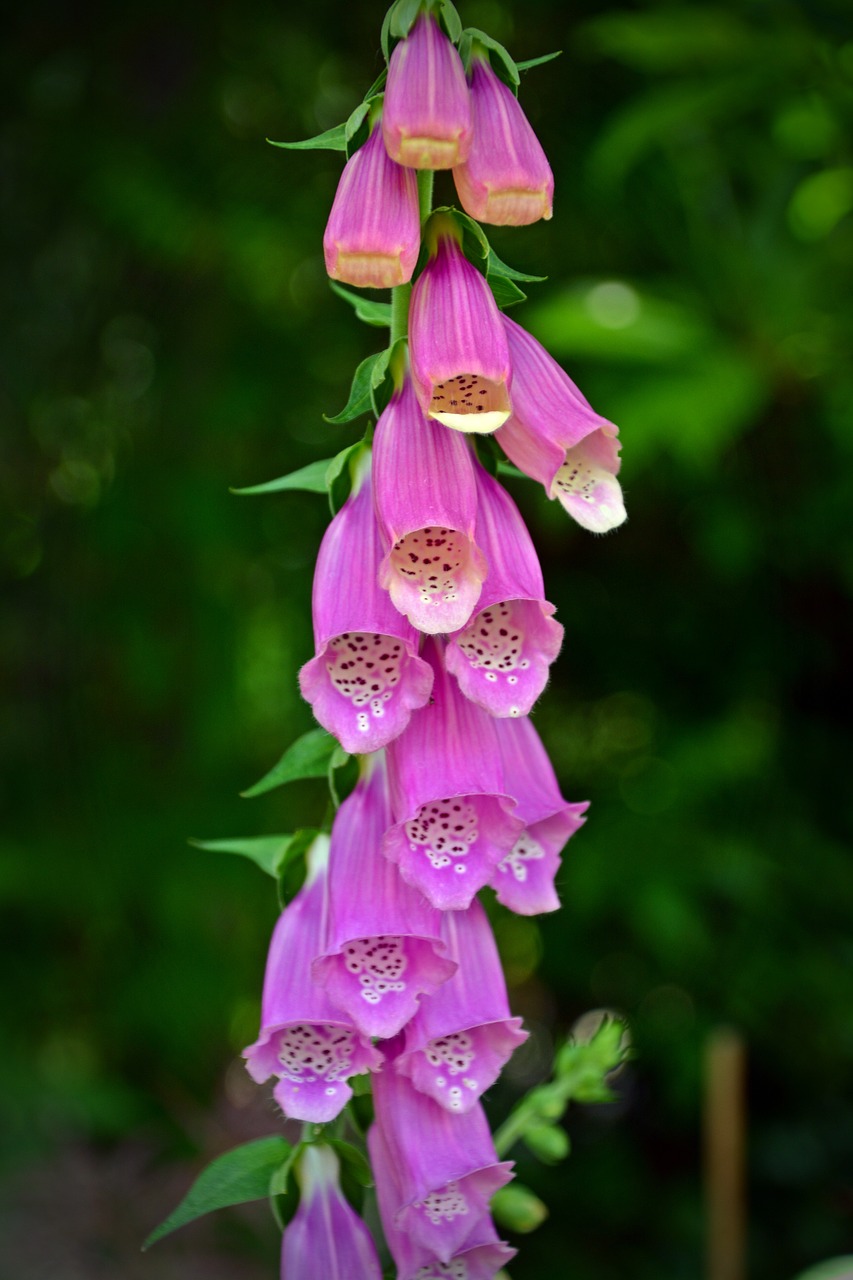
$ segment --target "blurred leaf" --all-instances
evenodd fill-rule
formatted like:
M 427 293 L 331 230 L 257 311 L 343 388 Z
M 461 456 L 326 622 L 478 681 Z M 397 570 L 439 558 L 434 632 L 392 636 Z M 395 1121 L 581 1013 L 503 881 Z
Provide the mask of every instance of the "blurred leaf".
M 341 124 L 309 139 L 293 142 L 275 141 L 271 139 L 265 139 L 269 144 L 276 147 L 295 150 L 308 150 L 321 149 L 339 151 L 345 151 L 347 142 L 347 124 Z
M 655 297 L 624 281 L 604 281 L 571 288 L 533 305 L 527 314 L 527 326 L 554 356 L 573 355 L 597 357 L 611 362 L 650 363 L 669 362 L 684 355 L 705 350 L 714 340 L 714 331 L 703 314 L 687 304 Z
M 245 798 L 255 797 L 289 782 L 303 779 L 326 777 L 330 759 L 338 746 L 337 740 L 323 728 L 317 728 L 309 731 L 292 744 L 273 768 L 258 782 L 240 794 Z
M 657 73 L 711 64 L 738 62 L 752 58 L 756 54 L 757 36 L 732 12 L 720 6 L 697 5 L 680 8 L 676 14 L 666 9 L 641 13 L 633 12 L 612 12 L 593 19 L 582 26 L 579 33 L 582 41 L 602 54 L 642 71 Z
M 853 168 L 846 166 L 823 170 L 810 175 L 798 185 L 791 198 L 788 210 L 788 221 L 792 231 L 803 241 L 818 241 L 832 232 L 840 220 L 853 210 Z
M 246 857 L 252 861 L 268 874 L 276 878 L 280 864 L 293 838 L 291 834 L 240 838 L 229 838 L 209 840 L 190 838 L 189 843 L 195 847 L 206 850 L 230 853 Z
M 357 318 L 368 324 L 378 327 L 390 327 L 391 321 L 391 303 L 375 302 L 356 293 L 330 280 L 329 284 L 333 292 L 346 301 L 354 310 Z
M 264 1198 L 268 1195 L 271 1175 L 291 1151 L 290 1145 L 281 1137 L 268 1137 L 249 1142 L 218 1157 L 201 1173 L 177 1208 L 148 1236 L 142 1248 L 146 1249 L 165 1236 L 185 1224 L 216 1209 Z

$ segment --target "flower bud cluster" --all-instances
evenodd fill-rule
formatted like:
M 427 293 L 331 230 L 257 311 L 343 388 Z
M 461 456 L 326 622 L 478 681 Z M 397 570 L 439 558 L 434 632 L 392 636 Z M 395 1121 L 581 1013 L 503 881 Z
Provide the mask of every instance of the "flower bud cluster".
M 253 1079 L 277 1078 L 275 1097 L 287 1117 L 323 1124 L 337 1117 L 352 1095 L 351 1078 L 370 1072 L 376 1117 L 367 1138 L 385 1239 L 402 1280 L 489 1280 L 514 1252 L 499 1239 L 488 1210 L 490 1198 L 511 1176 L 511 1164 L 499 1161 L 480 1100 L 526 1033 L 510 1009 L 499 956 L 479 892 L 489 886 L 504 907 L 526 916 L 558 909 L 555 879 L 564 845 L 583 823 L 587 804 L 566 802 L 530 715 L 564 639 L 530 535 L 514 501 L 478 457 L 474 440 L 493 433 L 511 463 L 543 485 L 582 526 L 600 533 L 624 521 L 616 427 L 600 416 L 539 342 L 500 311 L 485 276 L 465 256 L 459 222 L 443 212 L 421 224 L 415 169 L 451 167 L 465 211 L 483 221 L 520 225 L 551 214 L 553 183 L 547 162 L 511 91 L 496 77 L 482 45 L 473 44 L 468 71 L 427 3 L 391 54 L 383 106 L 371 112 L 369 137 L 345 166 L 325 236 L 328 274 L 356 285 L 403 286 L 412 276 L 423 235 L 428 257 L 411 293 L 407 357 L 391 355 L 394 389 L 354 470 L 351 493 L 325 532 L 312 589 L 315 656 L 300 670 L 300 687 L 321 725 L 361 761 L 359 782 L 338 811 L 330 834 L 313 842 L 306 883 L 278 920 L 267 960 L 260 1037 L 244 1053 Z M 286 1259 L 338 1249 L 331 1273 L 371 1280 L 381 1272 L 366 1230 L 340 1195 L 336 1157 L 327 1149 L 303 1159 L 301 1209 L 284 1236 L 287 1280 L 305 1274 Z M 313 1222 L 333 1224 L 320 1247 Z

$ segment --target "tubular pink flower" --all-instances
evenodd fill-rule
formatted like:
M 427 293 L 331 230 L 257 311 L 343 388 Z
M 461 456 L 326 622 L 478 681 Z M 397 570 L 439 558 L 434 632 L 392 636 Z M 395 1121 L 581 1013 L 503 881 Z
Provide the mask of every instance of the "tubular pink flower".
M 414 1014 L 420 995 L 432 993 L 453 974 L 455 963 L 446 957 L 439 913 L 402 880 L 398 872 L 381 854 L 382 836 L 390 821 L 384 762 L 381 755 L 373 755 L 357 787 L 339 809 L 332 831 L 328 928 L 325 949 L 313 965 L 314 980 L 322 985 L 333 1005 L 345 1011 L 363 1034 L 386 1039 L 396 1034 Z
M 474 132 L 468 161 L 454 167 L 453 176 L 461 204 L 469 215 L 479 221 L 494 225 L 526 225 L 552 216 L 554 178 L 545 154 L 516 97 L 494 72 L 486 54 L 473 57 L 470 73 Z
M 414 714 L 406 731 L 388 749 L 388 769 L 394 824 L 387 830 L 382 847 L 388 859 L 399 864 L 402 877 L 442 911 L 467 909 L 475 893 L 490 880 L 495 866 L 509 853 L 521 830 L 520 820 L 512 814 L 515 806 L 504 784 L 495 729 L 496 721 L 465 697 L 445 670 L 440 644 L 430 640 L 422 653 L 435 672 L 432 703 Z
M 516 1252 L 499 1239 L 489 1214 L 482 1215 L 468 1238 L 449 1260 L 443 1261 L 431 1250 L 417 1244 L 408 1232 L 400 1230 L 395 1221 L 401 1206 L 401 1194 L 394 1167 L 382 1131 L 374 1124 L 368 1135 L 368 1143 L 375 1180 L 379 1211 L 384 1235 L 397 1268 L 398 1280 L 492 1280 L 498 1270 L 512 1259 Z
M 430 667 L 418 655 L 419 634 L 394 606 L 377 582 L 382 548 L 373 508 L 369 473 L 365 473 L 327 529 L 320 548 L 314 576 L 313 617 L 316 656 L 303 666 L 299 674 L 300 688 L 319 722 L 338 738 L 345 751 L 361 754 L 377 751 L 404 730 L 413 711 L 428 702 L 433 679 Z
M 495 721 L 504 772 L 517 803 L 517 814 L 525 824 L 511 851 L 497 864 L 491 883 L 501 903 L 518 914 L 531 915 L 557 910 L 560 905 L 554 886 L 554 878 L 560 864 L 560 853 L 567 841 L 584 823 L 589 802 L 569 803 L 564 800 L 546 751 L 537 732 L 528 718 Z
M 416 169 L 447 169 L 466 160 L 471 145 L 472 125 L 470 98 L 462 62 L 454 46 L 443 33 L 432 15 L 422 11 L 407 37 L 397 44 L 390 58 L 383 110 L 382 129 L 388 155 L 399 164 Z
M 391 547 L 379 566 L 379 584 L 388 590 L 394 606 L 419 630 L 430 634 L 453 631 L 466 624 L 479 597 L 488 566 L 474 540 L 477 498 L 470 448 L 463 439 L 426 420 L 419 409 L 410 380 L 407 376 L 377 423 L 373 453 L 373 487 L 376 512 L 382 534 Z
M 335 1118 L 353 1094 L 347 1082 L 348 1077 L 380 1067 L 382 1058 L 349 1016 L 343 1016 L 311 978 L 311 964 L 322 948 L 320 938 L 328 886 L 326 868 L 329 850 L 328 837 L 320 836 L 309 851 L 309 873 L 305 885 L 281 915 L 275 927 L 268 956 L 263 990 L 261 1031 L 258 1040 L 243 1051 L 251 1078 L 260 1083 L 273 1074 L 281 1077 L 273 1093 L 287 1117 L 321 1123 Z
M 374 1095 L 376 1122 L 368 1137 L 371 1160 L 382 1167 L 388 1219 L 416 1245 L 446 1264 L 482 1229 L 491 1196 L 512 1177 L 512 1162 L 498 1163 L 486 1116 L 479 1104 L 463 1115 L 453 1115 L 415 1088 L 387 1062 L 383 1071 L 376 1077 Z M 389 1058 L 397 1046 L 390 1046 Z
M 605 532 L 620 525 L 627 517 L 617 476 L 620 467 L 618 429 L 595 412 L 569 377 L 536 340 L 507 316 L 503 316 L 513 367 L 513 414 L 495 437 L 511 461 L 521 470 L 544 485 L 548 498 L 558 498 L 565 510 L 582 526 L 594 532 Z
M 381 1280 L 382 1272 L 374 1243 L 366 1226 L 344 1198 L 339 1185 L 339 1161 L 333 1149 L 327 1145 L 309 1144 L 304 1149 L 295 1168 L 301 1192 L 297 1213 L 284 1231 L 281 1259 L 281 1280 L 303 1280 L 308 1274 L 328 1280 Z
M 510 355 L 498 308 L 486 279 L 463 255 L 453 223 L 444 215 L 436 215 L 427 238 L 437 242 L 429 261 L 415 283 L 411 297 L 409 325 L 412 374 L 420 406 L 426 415 L 460 431 L 484 434 L 495 431 L 510 415 Z
M 519 510 L 501 485 L 479 466 L 475 472 L 478 490 L 477 539 L 488 561 L 489 571 L 476 610 L 468 625 L 450 638 L 446 652 L 446 668 L 455 675 L 464 694 L 495 717 L 526 716 L 546 684 L 550 665 L 558 655 L 563 639 L 563 627 L 552 618 L 556 608 L 544 599 L 544 587 L 538 557 Z
M 527 1039 L 527 1033 L 521 1029 L 521 1018 L 511 1018 L 501 963 L 486 913 L 476 898 L 467 910 L 445 912 L 441 925 L 450 956 L 459 965 L 454 975 L 432 997 L 425 997 L 404 1032 L 405 1049 L 394 1061 L 395 1070 L 407 1076 L 418 1090 L 427 1094 L 453 1114 L 462 1114 L 470 1110 L 496 1078 L 516 1047 Z
M 358 287 L 389 288 L 409 282 L 420 250 L 420 221 L 416 174 L 390 160 L 383 143 L 381 129 L 375 124 L 366 142 L 347 162 L 340 179 L 324 235 L 324 252 L 327 272 L 330 277 Z

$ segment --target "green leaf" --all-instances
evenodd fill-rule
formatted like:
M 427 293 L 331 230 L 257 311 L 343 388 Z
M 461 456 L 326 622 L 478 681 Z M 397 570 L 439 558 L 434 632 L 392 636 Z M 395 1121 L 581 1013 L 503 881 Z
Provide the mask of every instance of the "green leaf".
M 315 728 L 303 735 L 287 749 L 274 767 L 258 782 L 240 794 L 245 798 L 255 797 L 292 781 L 313 778 L 322 778 L 326 776 L 330 759 L 338 745 L 336 739 L 323 728 Z
M 506 277 L 499 275 L 492 275 L 487 278 L 498 306 L 505 309 L 522 301 L 526 301 L 527 296 L 513 281 Z
M 295 142 L 277 141 L 266 139 L 269 144 L 276 147 L 295 150 L 308 150 L 321 149 L 339 151 L 346 151 L 347 141 L 346 124 L 341 124 L 311 138 Z
M 362 1188 L 371 1188 L 374 1183 L 370 1164 L 365 1155 L 353 1145 L 341 1139 L 329 1139 L 328 1143 L 336 1152 L 343 1164 L 347 1166 L 355 1179 Z
M 366 141 L 369 134 L 369 115 L 374 99 L 365 98 L 353 111 L 347 121 L 345 127 L 346 148 L 347 158 L 351 157 Z
M 249 1142 L 218 1157 L 201 1173 L 177 1208 L 148 1236 L 143 1246 L 145 1250 L 171 1232 L 197 1218 L 220 1208 L 265 1198 L 268 1194 L 271 1175 L 291 1151 L 290 1145 L 282 1137 L 268 1137 Z
M 229 492 L 239 495 L 253 495 L 292 490 L 322 493 L 327 490 L 326 473 L 333 460 L 326 459 L 311 463 L 291 473 L 271 481 L 248 487 L 232 488 Z
M 391 321 L 391 303 L 376 302 L 357 294 L 333 281 L 329 281 L 332 290 L 354 308 L 357 318 L 368 324 L 379 327 L 390 327 Z
M 485 47 L 489 52 L 494 71 L 513 91 L 517 96 L 520 79 L 516 63 L 504 46 L 486 33 L 476 28 L 467 28 L 462 34 L 459 44 L 460 54 L 466 67 L 469 66 L 473 45 L 477 43 Z
M 205 840 L 190 838 L 189 843 L 198 849 L 236 854 L 248 858 L 269 875 L 277 877 L 282 862 L 294 837 L 288 834 L 252 837 Z
M 421 6 L 421 0 L 397 0 L 390 12 L 389 34 L 398 39 L 404 38 L 410 30 L 418 16 Z
M 454 44 L 458 44 L 462 34 L 462 23 L 456 7 L 451 0 L 440 0 L 439 13 L 441 22 L 449 38 Z
M 354 375 L 347 404 L 337 415 L 330 417 L 324 415 L 326 421 L 334 425 L 345 423 L 373 410 L 372 392 L 382 381 L 388 366 L 389 353 L 387 349 L 368 357 L 359 364 Z
M 516 68 L 519 72 L 528 70 L 552 61 L 562 55 L 562 49 L 554 52 L 531 59 L 516 63 Z
M 280 1230 L 284 1230 L 294 1216 L 299 1203 L 298 1187 L 293 1173 L 295 1161 L 306 1145 L 301 1142 L 293 1146 L 284 1162 L 271 1174 L 268 1191 L 272 1211 Z
M 500 259 L 489 245 L 487 259 L 487 271 L 489 275 L 498 275 L 514 281 L 537 283 L 546 281 L 548 277 L 528 274 L 511 267 Z

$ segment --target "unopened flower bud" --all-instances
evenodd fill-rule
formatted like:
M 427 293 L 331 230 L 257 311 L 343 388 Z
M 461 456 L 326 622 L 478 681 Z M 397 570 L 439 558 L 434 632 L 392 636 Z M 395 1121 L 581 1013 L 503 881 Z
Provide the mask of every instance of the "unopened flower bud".
M 471 143 L 472 125 L 470 97 L 462 63 L 457 51 L 441 30 L 433 15 L 422 11 L 411 31 L 395 48 L 390 59 L 384 103 L 382 127 L 388 155 L 397 163 L 416 169 L 447 169 L 466 161 Z

